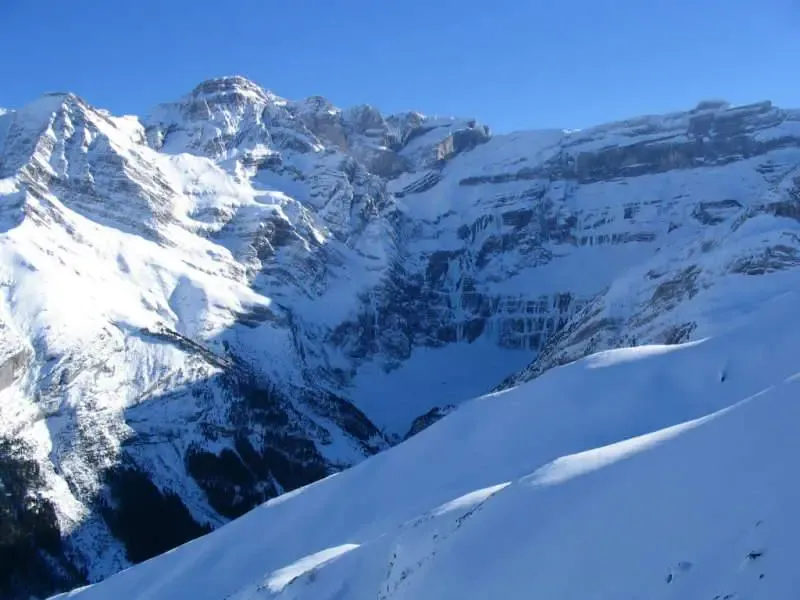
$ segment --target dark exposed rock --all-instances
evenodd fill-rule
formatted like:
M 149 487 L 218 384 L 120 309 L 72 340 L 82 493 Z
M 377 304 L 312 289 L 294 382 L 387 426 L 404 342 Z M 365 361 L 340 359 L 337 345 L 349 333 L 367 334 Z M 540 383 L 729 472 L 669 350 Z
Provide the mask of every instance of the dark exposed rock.
M 488 141 L 491 137 L 488 129 L 484 126 L 480 126 L 471 128 L 458 130 L 443 140 L 437 147 L 437 158 L 440 160 L 447 160 L 461 153 L 472 149 L 479 145 Z
M 758 254 L 737 259 L 729 268 L 731 272 L 740 274 L 751 275 L 763 275 L 767 273 L 784 270 L 790 268 L 795 267 L 800 265 L 800 258 L 797 247 L 781 244 L 765 248 Z
M 570 142 L 565 143 L 565 152 L 537 167 L 524 167 L 514 172 L 469 177 L 461 180 L 460 185 L 471 185 L 531 180 L 569 180 L 584 184 L 655 174 L 674 170 L 711 167 L 766 154 L 770 151 L 798 146 L 797 137 L 783 136 L 761 139 L 752 135 L 757 131 L 777 125 L 784 118 L 781 112 L 774 109 L 770 103 L 760 103 L 724 111 L 699 113 L 690 120 L 686 132 L 665 133 L 659 137 L 626 144 L 611 145 L 590 151 L 579 151 L 574 156 L 570 154 Z M 648 135 L 656 131 L 634 130 L 634 135 Z M 579 136 L 574 143 L 578 146 L 586 140 Z
M 211 527 L 196 522 L 178 495 L 168 490 L 159 490 L 147 475 L 132 465 L 121 465 L 106 472 L 107 495 L 98 500 L 100 511 L 115 537 L 124 543 L 128 559 L 134 563 L 146 560 L 211 531 Z
M 374 453 L 383 447 L 383 436 L 376 426 L 355 405 L 340 397 L 330 393 L 309 391 L 308 403 L 320 415 L 328 419 L 359 442 L 368 454 Z
M 405 187 L 401 190 L 395 193 L 395 197 L 402 198 L 410 194 L 421 193 L 427 191 L 432 188 L 441 181 L 442 177 L 441 173 L 435 169 L 427 172 L 420 178 Z
M 409 160 L 390 150 L 375 152 L 368 162 L 367 167 L 371 172 L 379 176 L 391 179 L 401 174 L 410 170 L 412 166 Z
M 270 308 L 265 306 L 252 306 L 245 312 L 238 313 L 237 322 L 248 327 L 253 328 L 261 326 L 264 322 L 271 321 L 276 321 L 278 318 Z
M 224 369 L 234 368 L 234 363 L 229 359 L 215 353 L 203 345 L 179 333 L 164 326 L 157 329 L 149 329 L 143 328 L 139 330 L 141 335 L 148 336 L 173 344 L 189 353 L 198 355 L 211 364 Z
M 456 408 L 451 405 L 440 407 L 435 407 L 426 413 L 414 419 L 408 431 L 402 438 L 406 440 L 434 424 L 436 422 L 454 410 Z
M 524 167 L 513 173 L 505 173 L 493 175 L 468 177 L 459 181 L 459 184 L 465 186 L 478 185 L 488 183 L 492 183 L 496 184 L 517 181 L 547 179 L 547 171 L 544 169 L 529 167 Z
M 229 95 L 237 96 L 246 92 L 250 92 L 258 94 L 263 94 L 263 90 L 251 81 L 244 77 L 240 76 L 225 76 L 204 81 L 197 85 L 191 93 L 191 96 L 209 98 L 216 96 L 227 99 Z
M 24 349 L 20 349 L 7 358 L 0 365 L 0 390 L 6 388 L 18 378 L 27 366 L 31 358 L 30 353 Z
M 660 337 L 654 340 L 655 343 L 661 343 L 669 345 L 682 343 L 688 341 L 692 333 L 696 327 L 696 324 L 691 322 L 679 325 L 675 325 L 670 327 L 663 332 Z
M 735 200 L 731 199 L 729 200 L 710 202 L 701 202 L 697 204 L 692 214 L 694 218 L 704 225 L 715 225 L 724 222 L 734 214 L 742 209 L 742 204 Z
M 503 225 L 509 225 L 517 229 L 523 228 L 529 225 L 534 216 L 534 211 L 531 209 L 517 209 L 519 210 L 509 211 L 502 214 Z
M 800 177 L 794 177 L 790 185 L 786 190 L 785 197 L 773 201 L 764 206 L 763 210 L 769 214 L 772 214 L 778 217 L 782 217 L 800 221 Z
M 236 441 L 237 449 L 241 449 L 241 454 L 235 450 L 227 448 L 216 454 L 200 449 L 191 449 L 186 457 L 187 470 L 205 492 L 210 505 L 220 514 L 231 519 L 240 516 L 257 505 L 278 494 L 277 490 L 270 480 L 271 473 L 262 455 L 256 452 L 245 437 L 239 437 Z
M 206 494 L 212 507 L 225 517 L 233 518 L 246 512 L 265 500 L 315 481 L 342 468 L 325 459 L 308 433 L 313 433 L 322 445 L 331 443 L 330 433 L 316 425 L 296 409 L 283 390 L 265 383 L 257 383 L 233 371 L 218 382 L 233 396 L 228 423 L 224 429 L 216 428 L 213 436 L 217 443 L 230 446 L 216 454 L 199 447 L 190 447 L 186 455 L 186 468 Z M 365 453 L 372 454 L 385 445 L 381 433 L 355 406 L 330 394 L 311 390 L 296 390 L 298 397 L 304 396 L 305 404 L 363 445 Z
M 697 278 L 700 273 L 700 269 L 693 265 L 685 269 L 674 278 L 660 283 L 653 293 L 651 300 L 651 304 L 655 307 L 660 307 L 660 310 L 669 310 L 685 298 L 691 298 L 697 293 L 698 289 L 696 283 Z
M 56 591 L 85 583 L 85 577 L 73 567 L 65 555 L 56 513 L 55 506 L 42 492 L 45 486 L 45 481 L 39 465 L 31 456 L 31 450 L 23 441 L 0 438 L 0 597 L 10 600 L 27 600 L 31 594 L 46 596 Z

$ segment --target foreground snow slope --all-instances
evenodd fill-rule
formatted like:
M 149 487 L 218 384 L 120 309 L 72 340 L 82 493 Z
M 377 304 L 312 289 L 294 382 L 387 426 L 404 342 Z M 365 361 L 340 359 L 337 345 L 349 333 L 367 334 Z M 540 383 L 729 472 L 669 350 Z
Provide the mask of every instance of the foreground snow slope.
M 768 302 L 726 334 L 686 344 L 606 351 L 553 370 L 522 386 L 474 400 L 410 440 L 343 473 L 275 499 L 213 533 L 94 585 L 59 597 L 84 599 L 306 599 L 575 598 L 788 598 L 800 588 L 800 574 L 793 563 L 800 524 L 796 509 L 800 496 L 794 457 L 800 449 L 795 427 L 800 417 L 800 325 L 793 317 L 799 298 L 792 292 Z

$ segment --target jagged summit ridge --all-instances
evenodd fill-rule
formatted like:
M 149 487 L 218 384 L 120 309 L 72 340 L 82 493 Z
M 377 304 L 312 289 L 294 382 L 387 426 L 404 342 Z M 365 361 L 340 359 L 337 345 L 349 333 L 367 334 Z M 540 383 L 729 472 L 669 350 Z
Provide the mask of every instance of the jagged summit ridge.
M 228 94 L 252 95 L 253 97 L 264 98 L 275 97 L 274 95 L 266 91 L 260 86 L 254 82 L 242 76 L 236 75 L 213 78 L 204 81 L 197 85 L 192 91 L 190 95 L 194 97 L 214 97 L 218 95 L 224 96 Z
M 418 161 L 435 162 L 462 148 L 489 139 L 489 129 L 469 119 L 430 118 L 415 112 L 385 116 L 372 106 L 361 105 L 342 110 L 323 97 L 314 96 L 295 102 L 286 100 L 264 90 L 256 84 L 242 77 L 226 77 L 203 82 L 192 92 L 177 102 L 158 107 L 147 119 L 151 145 L 160 150 L 165 149 L 165 136 L 183 130 L 175 149 L 192 151 L 215 158 L 230 157 L 247 149 L 254 153 L 280 149 L 302 153 L 317 152 L 332 148 L 345 152 L 364 162 L 370 170 L 381 176 L 395 176 L 414 167 Z M 415 137 L 428 137 L 428 144 L 418 143 L 409 147 Z M 190 132 L 185 128 L 192 123 Z

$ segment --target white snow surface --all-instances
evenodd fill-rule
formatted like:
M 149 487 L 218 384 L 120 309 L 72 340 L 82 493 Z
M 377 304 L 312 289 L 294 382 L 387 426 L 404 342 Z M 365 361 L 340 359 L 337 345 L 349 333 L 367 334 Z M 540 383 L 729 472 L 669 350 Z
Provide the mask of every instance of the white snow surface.
M 800 325 L 794 317 L 799 297 L 793 292 L 772 300 L 725 334 L 686 344 L 605 351 L 548 372 L 528 384 L 473 400 L 414 438 L 349 470 L 272 501 L 215 532 L 97 584 L 58 597 L 84 600 L 139 599 L 332 599 L 551 598 L 794 598 L 800 586 L 794 548 L 800 529 L 796 508 L 800 495 L 793 458 L 798 451 Z
M 234 358 L 255 378 L 284 391 L 295 412 L 285 427 L 311 441 L 332 471 L 355 464 L 407 433 L 415 418 L 437 407 L 456 406 L 484 394 L 543 354 L 554 365 L 627 344 L 643 348 L 596 355 L 508 392 L 474 400 L 419 437 L 354 469 L 261 508 L 228 528 L 81 594 L 131 598 L 240 597 L 337 597 L 324 578 L 305 580 L 327 572 L 347 599 L 365 594 L 421 598 L 449 582 L 447 557 L 467 506 L 491 507 L 509 501 L 509 519 L 531 520 L 522 505 L 573 504 L 566 487 L 620 477 L 620 454 L 635 454 L 637 462 L 680 461 L 695 437 L 735 445 L 734 416 L 756 410 L 765 424 L 783 409 L 784 386 L 724 415 L 634 443 L 559 462 L 524 485 L 522 479 L 560 457 L 607 446 L 716 412 L 792 376 L 791 310 L 762 332 L 764 306 L 799 290 L 800 236 L 795 198 L 800 198 L 800 113 L 763 103 L 742 108 L 708 102 L 684 113 L 643 117 L 580 131 L 536 131 L 494 136 L 471 119 L 427 117 L 418 113 L 384 116 L 368 105 L 341 110 L 320 97 L 290 102 L 238 76 L 205 82 L 183 98 L 156 108 L 145 118 L 112 116 L 72 94 L 49 94 L 0 118 L 0 434 L 27 442 L 42 470 L 70 551 L 94 582 L 130 565 L 123 548 L 92 508 L 104 474 L 125 453 L 160 489 L 177 494 L 198 523 L 226 523 L 186 469 L 186 452 L 195 445 L 215 454 L 232 448 L 231 397 L 190 393 L 228 369 Z M 350 402 L 381 430 L 365 442 L 302 395 L 333 394 Z M 467 571 L 492 582 L 461 595 L 488 594 L 501 577 L 501 566 L 478 568 L 465 553 Z M 535 552 L 573 530 L 549 515 Z M 689 324 L 695 345 L 662 346 L 671 330 Z M 733 478 L 713 452 L 691 467 Z M 600 580 L 620 571 L 597 556 Z M 656 553 L 666 570 L 686 558 Z M 631 485 L 645 495 L 652 485 L 637 474 Z M 430 527 L 410 528 L 406 522 L 430 514 Z M 539 572 L 531 586 L 550 582 L 545 568 Z M 576 519 L 591 508 L 575 499 Z M 698 158 L 691 153 L 701 142 L 711 149 Z M 509 573 L 526 568 L 506 556 Z M 673 290 L 668 302 L 655 300 L 665 287 Z M 492 527 L 510 528 L 498 513 Z

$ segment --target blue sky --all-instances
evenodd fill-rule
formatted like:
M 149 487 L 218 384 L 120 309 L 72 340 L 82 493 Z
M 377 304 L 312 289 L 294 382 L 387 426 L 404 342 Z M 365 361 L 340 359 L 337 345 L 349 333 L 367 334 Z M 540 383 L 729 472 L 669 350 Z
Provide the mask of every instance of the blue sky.
M 47 91 L 72 91 L 115 113 L 145 113 L 156 103 L 178 97 L 207 77 L 240 73 L 289 99 L 321 94 L 342 106 L 367 102 L 389 112 L 415 108 L 429 114 L 473 116 L 500 131 L 536 127 L 578 127 L 639 114 L 689 108 L 702 98 L 724 98 L 739 104 L 768 98 L 781 105 L 800 107 L 800 0 L 293 0 L 71 0 L 0 0 L 0 106 L 17 107 Z

